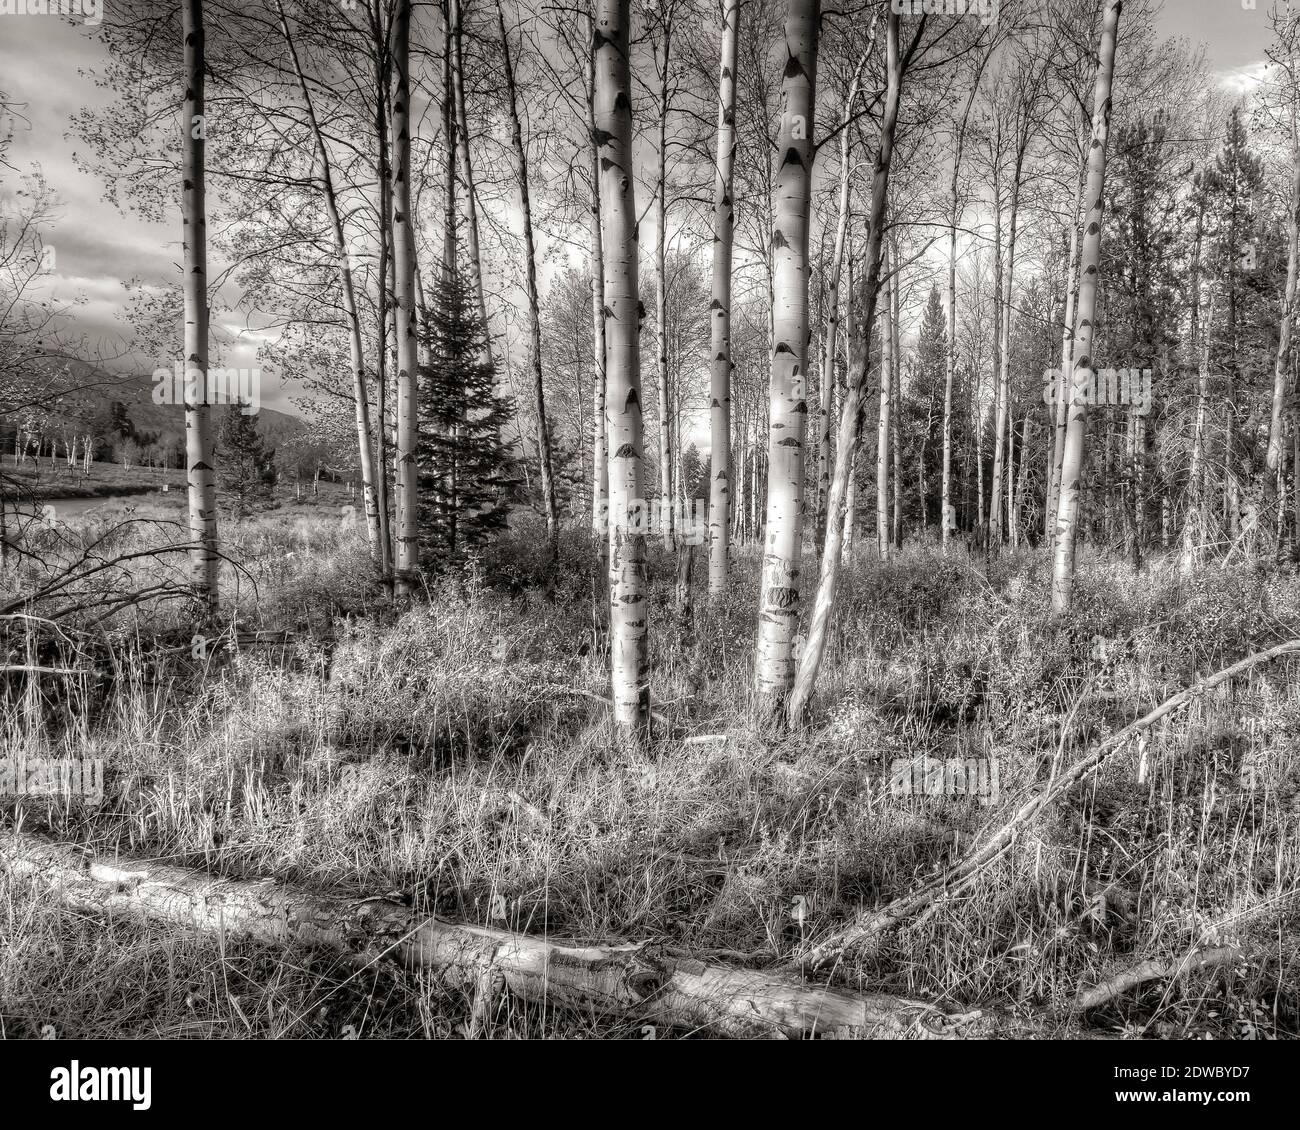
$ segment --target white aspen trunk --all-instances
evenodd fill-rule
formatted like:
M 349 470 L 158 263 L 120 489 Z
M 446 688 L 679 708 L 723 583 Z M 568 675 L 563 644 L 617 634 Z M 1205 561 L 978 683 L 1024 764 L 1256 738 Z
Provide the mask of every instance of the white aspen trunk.
M 185 131 L 182 154 L 182 189 L 184 325 L 184 349 L 187 384 L 198 384 L 194 404 L 186 403 L 186 443 L 189 527 L 192 546 L 190 557 L 190 584 L 206 619 L 211 617 L 217 609 L 219 564 L 214 450 L 209 397 L 209 311 L 208 307 L 205 184 L 205 99 L 204 95 L 205 37 L 202 0 L 182 0 L 185 82 L 183 124 Z
M 889 509 L 889 486 L 892 392 L 892 351 L 893 347 L 891 290 L 895 282 L 889 276 L 890 264 L 887 248 L 883 253 L 881 269 L 885 277 L 881 284 L 883 292 L 881 338 L 882 343 L 879 376 L 876 476 L 876 521 L 877 553 L 881 562 L 889 562 L 891 555 L 891 531 Z
M 1074 403 L 1074 387 L 1091 377 L 1093 326 L 1095 316 L 1104 201 L 1105 154 L 1111 114 L 1111 91 L 1118 23 L 1123 0 L 1111 0 L 1104 15 L 1094 96 L 1093 124 L 1086 195 L 1088 214 L 1083 241 L 1076 321 L 1073 375 L 1061 481 L 1052 584 L 1052 609 L 1057 616 L 1069 612 L 1072 600 L 1082 464 L 1086 426 L 1087 405 Z
M 418 442 L 417 368 L 418 360 L 415 301 L 416 259 L 410 180 L 411 162 L 410 85 L 409 81 L 411 0 L 397 0 L 393 18 L 392 59 L 397 81 L 393 94 L 391 136 L 393 148 L 392 189 L 392 224 L 396 347 L 397 351 L 396 462 L 397 528 L 395 563 L 395 588 L 399 596 L 410 596 L 418 586 L 419 555 L 418 536 L 418 477 L 416 461 Z
M 740 0 L 726 0 L 723 15 L 718 102 L 716 173 L 713 210 L 713 244 L 711 318 L 710 407 L 710 505 L 709 594 L 714 597 L 725 591 L 728 570 L 730 485 L 731 325 L 731 283 L 734 225 L 732 183 L 736 145 L 735 113 Z
M 890 424 L 892 469 L 892 498 L 891 541 L 895 550 L 902 548 L 902 484 L 901 447 L 899 431 L 900 407 L 900 374 L 898 338 L 897 328 L 898 324 L 896 305 L 891 318 L 890 330 L 894 334 L 893 353 L 893 363 L 890 376 L 890 389 L 891 405 Z M 896 279 L 891 291 L 891 301 L 897 302 L 898 285 Z
M 646 662 L 647 602 L 645 503 L 640 489 L 643 442 L 638 340 L 640 324 L 629 48 L 630 0 L 600 0 L 593 38 L 596 54 L 596 129 L 601 151 L 601 214 L 604 255 L 604 277 L 610 513 L 609 558 L 611 673 L 615 723 L 626 736 L 642 735 L 649 722 L 649 686 Z
M 1068 392 L 1071 376 L 1074 314 L 1077 288 L 1077 272 L 1079 225 L 1079 213 L 1086 170 L 1086 158 L 1081 160 L 1072 207 L 1063 323 L 1060 376 L 1057 382 L 1054 419 L 1052 456 L 1044 514 L 1044 538 L 1054 542 L 1065 434 L 1067 425 Z
M 988 545 L 999 549 L 1002 539 L 1001 509 L 1003 482 L 1003 444 L 1006 427 L 1007 408 L 1002 380 L 1003 312 L 1002 205 L 1000 173 L 1001 137 L 999 130 L 994 153 L 994 232 L 993 255 L 994 293 L 993 368 L 994 403 L 993 463 L 987 527 Z
M 1006 457 L 1005 466 L 1006 512 L 1007 526 L 1011 525 L 1014 496 L 1014 410 L 1011 401 L 1010 370 L 1011 336 L 1015 251 L 1017 234 L 1018 210 L 1024 154 L 1027 143 L 1028 126 L 1026 124 L 1017 153 L 1011 189 L 1006 272 L 1001 329 L 1002 335 L 1000 383 L 1006 428 Z M 1016 536 L 1008 529 L 1007 533 L 1013 547 L 1017 544 Z
M 600 201 L 600 156 L 595 124 L 595 45 L 588 50 L 587 93 L 588 131 L 591 147 L 590 174 L 591 206 L 590 210 L 591 276 L 594 363 L 592 428 L 593 474 L 592 486 L 593 498 L 592 528 L 598 543 L 602 560 L 606 557 L 608 546 L 608 521 L 609 491 L 606 407 L 606 358 L 603 277 L 604 272 Z
M 846 565 L 851 561 L 857 522 L 857 458 L 856 453 L 849 469 L 849 479 L 845 489 L 841 557 L 841 563 Z M 840 391 L 841 405 L 845 394 L 852 366 L 852 352 L 855 330 L 853 311 L 854 277 L 853 258 L 850 254 L 848 265 L 848 295 L 845 305 L 844 363 L 845 381 Z M 834 520 L 834 511 L 830 504 L 830 495 L 828 491 L 828 524 Z M 825 543 L 820 550 L 825 554 Z
M 789 0 L 785 28 L 787 59 L 782 85 L 783 110 L 777 148 L 777 208 L 773 229 L 774 279 L 775 289 L 769 414 L 767 523 L 763 533 L 765 547 L 754 687 L 760 716 L 779 724 L 784 721 L 787 697 L 795 675 L 794 648 L 800 613 L 805 430 L 807 415 L 805 387 L 809 338 L 808 277 L 808 234 L 815 117 L 815 87 L 820 11 L 819 0 Z
M 851 513 L 846 509 L 853 482 L 853 465 L 866 406 L 865 391 L 870 352 L 870 330 L 874 318 L 881 272 L 881 253 L 885 206 L 903 76 L 903 65 L 899 52 L 899 14 L 891 11 L 887 24 L 887 85 L 880 135 L 873 174 L 866 249 L 862 339 L 847 378 L 840 411 L 834 473 L 831 485 L 826 542 L 822 551 L 818 589 L 805 646 L 790 701 L 790 719 L 798 725 L 811 698 L 825 650 L 827 629 L 834 606 L 840 567 L 846 555 L 842 543 Z
M 840 173 L 837 224 L 830 268 L 820 381 L 818 468 L 816 508 L 816 533 L 819 546 L 825 542 L 826 505 L 831 473 L 831 444 L 834 379 L 839 321 L 840 286 L 849 221 L 852 162 L 851 129 L 853 107 L 857 98 L 862 72 L 875 42 L 878 12 L 873 12 L 867 48 L 859 62 L 846 94 L 840 122 Z
M 658 93 L 658 135 L 655 202 L 656 220 L 655 256 L 657 355 L 656 379 L 659 415 L 659 491 L 661 502 L 661 533 L 663 549 L 673 549 L 674 537 L 671 507 L 673 452 L 669 405 L 666 315 L 667 311 L 665 257 L 667 204 L 666 197 L 666 124 L 669 107 L 668 83 L 671 60 L 672 22 L 668 6 L 660 0 L 659 10 L 661 17 L 663 40 L 663 60 Z
M 379 202 L 378 265 L 375 296 L 377 319 L 375 462 L 377 504 L 380 532 L 380 571 L 386 588 L 391 594 L 395 583 L 393 566 L 395 553 L 389 490 L 390 410 L 388 402 L 389 342 L 390 312 L 388 298 L 394 275 L 391 254 L 393 207 L 389 117 L 392 75 L 387 66 L 388 31 L 385 27 L 379 0 L 375 0 L 367 10 L 370 27 L 375 100 L 374 126 L 377 143 L 377 175 Z
M 546 415 L 542 368 L 539 300 L 527 157 L 523 142 L 514 71 L 502 4 L 497 0 L 498 27 L 503 57 L 511 126 L 511 136 L 518 176 L 525 248 L 525 271 L 529 310 L 530 363 L 534 409 L 536 415 L 540 483 L 547 529 L 548 551 L 553 563 L 558 555 L 558 520 L 549 426 Z
M 281 0 L 276 0 L 281 31 L 289 50 L 292 64 L 312 132 L 321 174 L 323 194 L 333 237 L 335 253 L 338 258 L 343 309 L 348 334 L 350 366 L 352 370 L 358 452 L 363 488 L 363 505 L 371 557 L 377 563 L 381 562 L 379 509 L 375 483 L 375 462 L 369 413 L 369 395 L 364 366 L 364 350 L 350 258 L 333 180 L 331 163 L 310 92 Z
M 1182 551 L 1180 557 L 1180 571 L 1185 575 L 1189 574 L 1200 560 L 1208 533 L 1206 514 L 1204 451 L 1209 392 L 1210 328 L 1213 324 L 1216 300 L 1215 292 L 1212 288 L 1207 316 L 1202 329 L 1197 405 L 1193 435 L 1188 485 L 1189 503 L 1184 525 Z M 1195 298 L 1199 307 L 1199 292 Z

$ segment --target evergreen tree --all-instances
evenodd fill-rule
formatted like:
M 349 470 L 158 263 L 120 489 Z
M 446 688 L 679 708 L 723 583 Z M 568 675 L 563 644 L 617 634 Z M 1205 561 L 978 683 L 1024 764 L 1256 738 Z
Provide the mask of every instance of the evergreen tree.
M 480 543 L 507 524 L 511 489 L 515 483 L 510 452 L 501 435 L 509 414 L 506 403 L 496 390 L 496 369 L 486 347 L 486 332 L 462 274 L 455 270 L 444 280 L 423 322 L 428 363 L 420 367 L 420 446 L 417 453 L 420 474 L 422 561 L 443 561 Z
M 236 516 L 243 517 L 253 509 L 270 501 L 275 479 L 274 465 L 275 451 L 267 446 L 251 414 L 245 415 L 238 404 L 229 404 L 226 410 L 218 439 L 217 482 L 222 504 Z

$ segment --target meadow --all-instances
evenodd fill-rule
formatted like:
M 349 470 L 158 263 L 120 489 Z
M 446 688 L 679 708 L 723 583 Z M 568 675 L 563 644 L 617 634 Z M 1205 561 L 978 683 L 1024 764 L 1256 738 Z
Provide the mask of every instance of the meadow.
M 93 850 L 348 896 L 385 895 L 423 915 L 593 944 L 648 942 L 754 969 L 799 969 L 800 955 L 834 927 L 925 882 L 1095 745 L 1206 673 L 1300 633 L 1300 590 L 1291 571 L 1214 563 L 1185 576 L 1158 559 L 1141 571 L 1088 550 L 1080 555 L 1075 611 L 1052 619 L 1041 551 L 1028 548 L 987 557 L 915 543 L 885 565 L 861 548 L 851 563 L 810 725 L 776 739 L 755 726 L 749 709 L 758 578 L 754 550 L 739 550 L 730 591 L 714 603 L 700 590 L 687 620 L 677 609 L 672 558 L 650 549 L 653 741 L 641 747 L 620 738 L 610 722 L 604 596 L 594 590 L 593 547 L 585 530 L 564 531 L 556 583 L 544 585 L 531 515 L 462 571 L 439 578 L 409 608 L 394 607 L 371 577 L 363 529 L 340 521 L 337 508 L 295 506 L 232 525 L 224 583 L 231 610 L 212 638 L 195 636 L 183 600 L 130 604 L 106 620 L 9 618 L 5 630 L 10 667 L 32 654 L 83 676 L 5 675 L 1 754 L 103 759 L 103 803 L 37 795 L 4 799 L 4 826 Z M 865 949 L 803 974 L 809 981 L 1022 1017 L 1046 1035 L 1276 1039 L 1300 1029 L 1296 934 L 1300 908 L 1300 686 L 1294 656 L 1235 680 L 1165 718 L 1027 826 L 973 884 Z M 354 965 L 327 954 L 257 944 L 63 908 L 40 884 L 0 871 L 0 1022 L 3 1036 L 405 1037 L 467 1035 L 471 1003 L 463 992 L 383 961 Z M 500 996 L 479 1035 L 643 1037 L 637 1018 Z M 94 543 L 124 555 L 171 535 L 134 512 L 126 526 L 107 514 L 47 536 L 62 555 Z M 901 779 L 897 767 L 930 759 L 995 764 L 996 784 L 924 794 L 924 770 Z M 10 565 L 4 591 L 31 587 L 20 565 Z M 126 565 L 137 588 L 158 560 Z

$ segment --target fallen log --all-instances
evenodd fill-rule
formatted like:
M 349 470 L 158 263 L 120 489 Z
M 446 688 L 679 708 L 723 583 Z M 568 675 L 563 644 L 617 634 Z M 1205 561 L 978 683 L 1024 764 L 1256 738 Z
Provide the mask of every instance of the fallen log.
M 1116 973 L 1106 980 L 1091 988 L 1079 991 L 1071 1007 L 1077 1012 L 1082 1012 L 1102 1005 L 1147 982 L 1158 979 L 1171 980 L 1190 972 L 1236 962 L 1244 956 L 1239 946 L 1221 946 L 1191 952 L 1179 961 L 1165 961 L 1154 959 L 1142 961 Z
M 806 967 L 815 968 L 856 948 L 873 945 L 889 931 L 944 901 L 955 897 L 972 884 L 982 870 L 1010 849 L 1016 830 L 1038 815 L 1041 811 L 1119 752 L 1129 741 L 1178 708 L 1187 705 L 1210 690 L 1276 658 L 1300 652 L 1300 639 L 1295 639 L 1247 657 L 1170 697 L 1163 703 L 1092 749 L 1087 755 L 1021 804 L 1004 824 L 981 839 L 971 851 L 936 878 L 879 909 L 861 912 L 853 922 L 829 934 L 806 951 L 801 960 Z
M 528 1001 L 577 1008 L 589 1014 L 738 1037 L 988 1038 L 1044 1035 L 1042 1026 L 982 1010 L 952 1015 L 928 1003 L 880 993 L 860 993 L 813 984 L 794 972 L 745 969 L 685 956 L 657 944 L 586 945 L 422 916 L 387 898 L 350 898 L 312 893 L 268 880 L 231 879 L 153 862 L 96 860 L 82 850 L 19 832 L 0 833 L 0 873 L 48 891 L 68 907 L 105 916 L 121 914 L 281 947 L 296 945 L 333 951 L 360 965 L 389 958 L 436 975 L 477 1002 L 469 1027 L 477 1034 L 485 1025 L 484 1010 L 499 986 Z

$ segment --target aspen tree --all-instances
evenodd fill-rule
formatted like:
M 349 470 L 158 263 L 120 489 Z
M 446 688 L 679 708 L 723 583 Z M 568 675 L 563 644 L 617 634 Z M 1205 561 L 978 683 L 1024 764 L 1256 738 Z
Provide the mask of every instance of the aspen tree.
M 875 41 L 878 12 L 873 13 L 867 48 L 857 66 L 845 96 L 840 125 L 840 173 L 837 224 L 829 274 L 826 326 L 824 331 L 820 380 L 818 471 L 816 506 L 817 539 L 819 547 L 825 541 L 826 497 L 830 486 L 832 411 L 836 350 L 839 325 L 840 287 L 848 229 L 852 164 L 851 125 L 862 73 Z
M 596 61 L 595 125 L 600 151 L 600 196 L 603 245 L 610 511 L 609 516 L 609 568 L 611 667 L 614 719 L 621 731 L 632 736 L 643 734 L 649 719 L 649 689 L 646 662 L 647 600 L 645 505 L 640 491 L 643 438 L 639 361 L 640 320 L 643 315 L 639 294 L 629 44 L 630 0 L 599 0 L 593 38 Z
M 364 510 L 371 556 L 376 563 L 381 561 L 378 499 L 375 487 L 375 465 L 369 409 L 369 394 L 364 365 L 364 349 L 350 256 L 347 245 L 332 173 L 332 165 L 292 33 L 281 0 L 275 0 L 281 31 L 289 50 L 291 62 L 313 136 L 325 205 L 338 260 L 343 310 L 348 334 L 350 367 L 352 372 L 356 428 Z
M 533 405 L 536 419 L 540 485 L 547 531 L 548 550 L 553 563 L 558 552 L 558 518 L 549 426 L 546 413 L 542 370 L 540 316 L 535 247 L 527 157 L 523 142 L 514 69 L 501 0 L 497 0 L 498 29 L 504 65 L 513 149 L 519 186 L 525 249 L 525 278 L 528 301 L 528 321 L 530 348 L 529 362 L 532 378 Z
M 725 590 L 728 566 L 730 486 L 731 374 L 731 284 L 734 226 L 732 187 L 736 141 L 735 116 L 737 55 L 740 7 L 739 0 L 726 0 L 724 7 L 719 80 L 716 171 L 713 208 L 713 248 L 711 314 L 710 409 L 710 528 L 709 593 L 714 596 Z
M 397 81 L 393 94 L 391 136 L 393 146 L 392 179 L 392 226 L 397 377 L 396 476 L 397 528 L 395 562 L 395 587 L 398 595 L 409 596 L 415 591 L 419 566 L 418 525 L 418 472 L 416 462 L 418 443 L 417 369 L 418 359 L 415 302 L 416 260 L 411 188 L 410 49 L 411 0 L 396 0 L 393 20 L 392 59 Z
M 1090 377 L 1092 368 L 1092 345 L 1101 248 L 1106 152 L 1111 110 L 1111 91 L 1118 24 L 1123 0 L 1111 0 L 1104 13 L 1094 96 L 1093 124 L 1085 199 L 1088 209 L 1083 240 L 1074 340 L 1074 361 L 1068 422 L 1063 457 L 1052 583 L 1052 610 L 1059 615 L 1071 610 L 1080 491 L 1087 413 L 1085 404 L 1075 403 L 1074 388 Z
M 870 349 L 870 335 L 881 279 L 882 238 L 888 185 L 903 79 L 911 53 L 899 54 L 899 14 L 891 12 L 886 26 L 887 86 L 878 147 L 873 170 L 861 308 L 862 328 L 846 382 L 839 417 L 834 470 L 829 497 L 827 535 L 821 556 L 819 582 L 806 644 L 790 699 L 789 716 L 792 723 L 798 725 L 810 700 L 825 650 L 827 628 L 834 607 L 845 532 L 851 512 L 847 510 L 856 452 L 866 407 L 865 393 Z M 922 16 L 913 45 L 919 42 L 926 20 Z
M 204 79 L 205 33 L 202 0 L 182 0 L 182 21 L 185 82 L 183 119 L 182 180 L 184 347 L 187 392 L 185 418 L 189 525 L 192 544 L 190 572 L 191 587 L 208 618 L 217 608 L 219 563 L 214 450 L 209 397 L 209 311 L 207 289 L 207 243 L 205 189 L 205 153 L 206 131 Z
M 876 519 L 877 555 L 883 563 L 891 559 L 891 533 L 889 507 L 889 482 L 892 394 L 893 346 L 891 290 L 895 282 L 890 275 L 888 247 L 882 253 L 882 281 L 881 338 L 882 344 L 879 382 L 876 475 Z
M 783 109 L 777 147 L 776 213 L 773 228 L 774 289 L 768 454 L 768 495 L 755 676 L 756 698 L 760 716 L 778 723 L 784 721 L 787 697 L 795 675 L 794 647 L 800 611 L 804 454 L 807 411 L 805 388 L 809 332 L 808 283 L 808 227 L 812 165 L 816 67 L 820 12 L 819 0 L 789 0 L 785 28 L 787 58 L 782 85 Z

